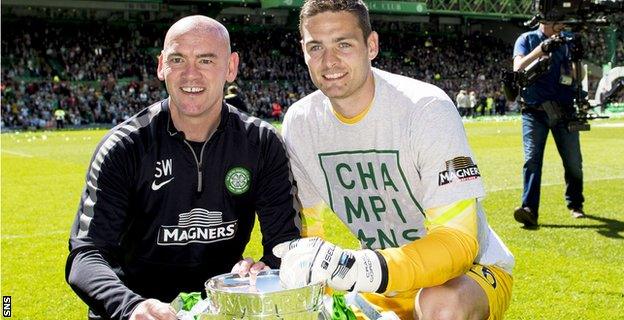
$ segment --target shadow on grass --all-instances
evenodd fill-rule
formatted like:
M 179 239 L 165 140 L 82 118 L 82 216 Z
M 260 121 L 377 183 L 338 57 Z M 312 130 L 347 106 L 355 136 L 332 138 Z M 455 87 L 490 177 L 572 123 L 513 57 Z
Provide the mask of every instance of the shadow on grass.
M 522 228 L 522 229 L 531 231 L 535 231 L 539 230 L 540 225 L 533 226 L 529 226 L 525 225 L 520 227 Z
M 540 224 L 540 227 L 547 228 L 562 228 L 585 229 L 597 229 L 598 233 L 609 238 L 618 239 L 624 239 L 624 236 L 620 233 L 624 233 L 624 222 L 618 220 L 595 216 L 586 214 L 585 219 L 597 221 L 603 223 L 596 225 L 572 225 L 550 224 Z

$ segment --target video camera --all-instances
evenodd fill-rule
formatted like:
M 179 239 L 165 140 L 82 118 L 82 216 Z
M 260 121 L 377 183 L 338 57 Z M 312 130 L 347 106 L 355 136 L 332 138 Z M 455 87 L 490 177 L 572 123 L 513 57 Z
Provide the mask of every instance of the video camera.
M 588 120 L 607 117 L 598 115 L 594 113 L 589 113 L 590 109 L 600 105 L 590 106 L 585 93 L 582 89 L 580 80 L 583 74 L 581 62 L 584 54 L 583 47 L 579 33 L 591 26 L 608 25 L 606 15 L 624 12 L 624 0 L 594 0 L 533 0 L 533 8 L 536 13 L 534 17 L 523 25 L 534 28 L 539 22 L 557 22 L 569 26 L 573 32 L 571 35 L 560 35 L 548 40 L 557 46 L 565 44 L 570 49 L 572 62 L 575 66 L 576 74 L 574 79 L 577 79 L 575 89 L 574 114 L 566 118 L 568 129 L 573 131 L 590 130 Z M 536 60 L 523 70 L 516 72 L 503 70 L 502 81 L 503 89 L 508 100 L 514 101 L 521 90 L 533 84 L 543 75 L 548 72 L 551 64 L 549 55 Z M 600 102 L 606 103 L 606 98 Z
M 610 14 L 621 13 L 624 11 L 624 1 L 620 0 L 533 0 L 533 7 L 535 13 L 536 11 L 537 22 L 542 21 L 555 21 L 569 25 L 581 24 L 585 25 L 595 23 L 606 23 L 606 16 Z

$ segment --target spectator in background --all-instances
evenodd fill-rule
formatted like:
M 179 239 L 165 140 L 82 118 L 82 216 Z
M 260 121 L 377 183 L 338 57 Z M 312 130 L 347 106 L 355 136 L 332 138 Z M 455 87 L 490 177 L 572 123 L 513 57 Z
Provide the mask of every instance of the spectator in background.
M 476 117 L 477 113 L 478 101 L 475 91 L 470 91 L 469 96 L 469 102 L 470 106 L 468 110 L 467 115 L 468 116 Z
M 492 115 L 494 107 L 494 98 L 490 95 L 488 95 L 486 99 L 485 112 L 488 115 Z
M 65 118 L 66 114 L 64 110 L 61 108 L 59 108 L 54 111 L 54 115 L 56 123 L 56 128 L 59 129 L 64 129 L 65 127 L 64 122 L 65 124 Z
M 507 103 L 505 95 L 500 92 L 497 92 L 496 95 L 495 106 L 495 110 L 496 114 L 501 115 L 505 115 L 507 106 L 506 107 Z
M 467 107 L 469 104 L 469 98 L 466 94 L 466 91 L 462 88 L 457 95 L 456 98 L 456 103 L 460 116 L 464 117 L 466 115 L 466 111 Z
M 280 103 L 276 101 L 275 100 L 272 104 L 272 116 L 275 121 L 281 121 L 282 113 L 282 107 Z
M 227 89 L 227 93 L 224 98 L 226 103 L 227 103 L 237 108 L 241 111 L 247 113 L 249 112 L 247 106 L 242 97 L 239 91 L 239 88 L 235 85 L 230 85 Z

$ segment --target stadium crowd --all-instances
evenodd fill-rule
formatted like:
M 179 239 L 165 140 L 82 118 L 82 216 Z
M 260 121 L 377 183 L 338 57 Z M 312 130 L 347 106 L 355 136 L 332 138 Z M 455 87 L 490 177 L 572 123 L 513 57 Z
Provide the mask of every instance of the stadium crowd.
M 157 56 L 164 31 L 152 26 L 105 26 L 86 24 L 51 24 L 37 19 L 20 23 L 20 28 L 4 28 L 20 32 L 7 32 L 2 39 L 2 127 L 26 127 L 41 128 L 54 126 L 54 111 L 59 108 L 66 110 L 66 121 L 72 125 L 113 124 L 120 122 L 147 105 L 167 96 L 165 87 L 156 77 Z M 461 90 L 475 92 L 475 98 L 465 116 L 475 116 L 481 114 L 504 113 L 511 105 L 504 100 L 500 87 L 500 73 L 503 66 L 511 64 L 511 46 L 495 37 L 481 33 L 465 35 L 408 31 L 407 25 L 382 23 L 378 28 L 382 34 L 381 53 L 372 65 L 386 70 L 436 84 L 454 99 Z M 298 30 L 272 27 L 269 31 L 260 27 L 242 27 L 231 33 L 233 50 L 238 51 L 241 57 L 239 76 L 236 81 L 251 114 L 265 118 L 271 117 L 277 104 L 283 110 L 303 96 L 314 91 L 300 51 Z M 601 58 L 594 52 L 604 52 L 604 37 L 587 41 L 591 58 Z M 624 61 L 622 22 L 618 22 L 616 61 Z

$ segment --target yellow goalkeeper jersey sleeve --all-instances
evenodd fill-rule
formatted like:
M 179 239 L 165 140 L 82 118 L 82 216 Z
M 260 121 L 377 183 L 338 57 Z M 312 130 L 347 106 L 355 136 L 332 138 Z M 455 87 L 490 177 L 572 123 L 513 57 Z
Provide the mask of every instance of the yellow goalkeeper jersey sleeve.
M 427 236 L 400 247 L 379 250 L 386 260 L 388 268 L 388 286 L 385 292 L 401 292 L 439 285 L 466 272 L 472 266 L 479 249 L 477 238 L 477 199 L 469 199 L 456 202 L 450 205 L 432 209 L 426 211 L 427 219 L 425 224 L 428 230 Z

